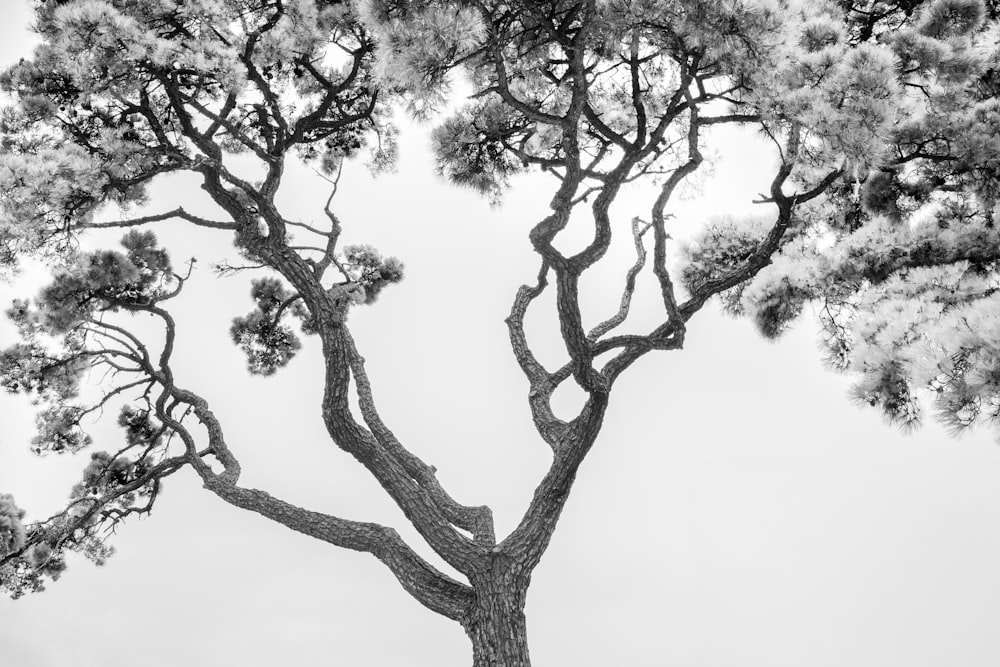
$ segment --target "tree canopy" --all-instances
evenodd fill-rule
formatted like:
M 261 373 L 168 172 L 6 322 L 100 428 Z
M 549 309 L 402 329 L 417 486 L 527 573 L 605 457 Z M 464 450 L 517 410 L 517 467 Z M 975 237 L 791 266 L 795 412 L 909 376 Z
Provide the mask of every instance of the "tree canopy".
M 37 2 L 36 27 L 43 44 L 0 78 L 13 101 L 0 115 L 0 258 L 11 272 L 27 257 L 52 264 L 53 277 L 34 299 L 18 298 L 8 311 L 21 339 L 0 354 L 0 376 L 7 390 L 32 394 L 39 408 L 36 453 L 77 452 L 92 445 L 86 426 L 106 409 L 117 408 L 125 442 L 117 452 L 94 452 L 63 513 L 30 522 L 11 496 L 0 496 L 0 584 L 16 597 L 59 575 L 69 549 L 103 563 L 108 531 L 131 515 L 149 513 L 167 476 L 190 467 L 219 498 L 336 546 L 372 553 L 423 606 L 461 623 L 471 637 L 477 664 L 527 665 L 523 607 L 530 574 L 546 550 L 580 465 L 599 433 L 614 383 L 647 353 L 682 349 L 690 320 L 714 298 L 732 315 L 750 317 L 764 336 L 779 337 L 811 303 L 819 305 L 830 367 L 856 375 L 855 396 L 908 429 L 929 409 L 956 432 L 1000 417 L 1000 303 L 997 296 L 1000 47 L 996 5 L 974 0 L 809 3 L 724 0 L 561 0 L 545 2 L 262 0 L 134 1 Z M 333 205 L 341 171 L 361 159 L 374 171 L 391 169 L 397 151 L 394 109 L 435 122 L 434 149 L 440 175 L 502 204 L 520 173 L 534 168 L 552 176 L 553 199 L 528 233 L 540 270 L 514 297 L 507 323 L 511 348 L 529 386 L 528 403 L 539 435 L 552 451 L 552 461 L 513 533 L 497 537 L 489 507 L 459 503 L 383 421 L 347 317 L 404 277 L 403 263 L 371 246 L 340 244 L 343 225 Z M 230 333 L 253 375 L 278 373 L 301 348 L 299 334 L 319 337 L 326 374 L 321 416 L 332 441 L 366 467 L 434 551 L 468 581 L 458 581 L 422 559 L 392 528 L 310 511 L 240 484 L 239 455 L 207 401 L 174 375 L 170 359 L 180 330 L 169 310 L 194 269 L 176 266 L 152 230 L 177 221 L 227 234 L 242 259 L 223 272 L 263 271 L 251 284 L 252 312 L 234 318 Z M 752 127 L 774 147 L 773 178 L 749 219 L 718 218 L 706 209 L 701 233 L 679 245 L 671 236 L 669 206 L 679 187 L 725 149 L 720 126 Z M 635 247 L 635 262 L 623 268 L 619 309 L 599 319 L 584 315 L 581 281 L 622 235 Z M 310 163 L 331 186 L 322 226 L 286 218 L 276 201 L 290 160 Z M 524 321 L 552 281 L 564 362 L 551 370 L 534 353 Z M 148 200 L 147 187 L 158 177 L 179 171 L 195 175 L 216 208 L 210 213 Z M 650 278 L 661 320 L 649 331 L 628 328 L 638 283 Z M 571 381 L 587 398 L 571 420 L 553 413 L 552 396 Z M 126 228 L 118 250 L 88 251 L 79 246 L 84 234 Z M 623 192 L 644 183 L 652 195 L 641 210 L 613 210 Z M 157 332 L 134 323 L 140 313 L 159 323 Z M 464 85 L 472 94 L 456 103 L 453 90 Z

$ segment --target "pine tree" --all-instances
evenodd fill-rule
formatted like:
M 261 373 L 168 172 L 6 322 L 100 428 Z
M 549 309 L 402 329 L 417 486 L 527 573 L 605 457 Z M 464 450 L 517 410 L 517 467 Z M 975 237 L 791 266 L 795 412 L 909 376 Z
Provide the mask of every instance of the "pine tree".
M 559 0 L 544 2 L 409 0 L 197 0 L 193 1 L 47 0 L 36 4 L 41 47 L 0 78 L 16 102 L 0 115 L 0 259 L 13 271 L 23 258 L 43 258 L 54 266 L 51 282 L 32 300 L 19 299 L 8 310 L 21 339 L 0 354 L 0 377 L 8 390 L 30 394 L 39 406 L 36 452 L 75 452 L 92 446 L 85 425 L 105 407 L 117 406 L 125 443 L 117 452 L 94 452 L 63 513 L 30 522 L 9 495 L 0 495 L 0 585 L 17 597 L 63 571 L 68 550 L 101 562 L 108 557 L 107 529 L 153 508 L 165 478 L 190 467 L 216 497 L 336 546 L 373 554 L 422 605 L 461 624 L 471 639 L 475 665 L 529 665 L 524 605 L 531 575 L 545 552 L 584 458 L 598 437 L 613 387 L 625 371 L 650 352 L 682 349 L 689 321 L 715 298 L 731 315 L 751 317 L 763 335 L 776 338 L 812 304 L 818 305 L 831 367 L 857 375 L 856 397 L 905 427 L 918 425 L 926 403 L 956 431 L 1000 417 L 1000 295 L 996 295 L 1000 180 L 999 31 L 996 6 L 979 0 L 790 2 L 786 0 Z M 519 173 L 537 168 L 555 179 L 550 209 L 528 234 L 539 263 L 537 279 L 517 291 L 507 321 L 511 348 L 528 384 L 532 419 L 553 457 L 518 526 L 498 540 L 489 507 L 460 504 L 440 485 L 433 468 L 407 449 L 384 422 L 346 318 L 404 277 L 402 263 L 367 245 L 339 246 L 342 224 L 332 204 L 343 164 L 367 152 L 371 169 L 391 167 L 396 145 L 391 110 L 399 105 L 436 123 L 434 149 L 440 174 L 499 203 Z M 230 332 L 253 374 L 278 373 L 301 348 L 299 334 L 319 337 L 326 372 L 321 414 L 331 440 L 369 470 L 436 554 L 465 578 L 459 582 L 421 557 L 390 527 L 316 513 L 239 484 L 241 465 L 209 403 L 174 376 L 170 360 L 179 330 L 169 308 L 188 280 L 150 229 L 178 221 L 229 235 L 247 262 L 270 273 L 252 283 L 253 311 L 234 320 Z M 774 147 L 774 175 L 753 219 L 713 219 L 708 210 L 700 236 L 681 247 L 671 243 L 668 208 L 679 187 L 699 171 L 725 124 L 755 128 Z M 627 228 L 637 256 L 625 273 L 618 312 L 588 326 L 581 311 L 581 279 L 606 256 L 620 223 L 610 209 L 632 182 L 654 183 L 654 195 Z M 322 227 L 286 219 L 275 203 L 289 159 L 309 162 L 333 185 Z M 219 210 L 211 219 L 179 207 L 145 214 L 147 186 L 161 174 L 194 174 Z M 553 371 L 535 357 L 525 327 L 526 315 L 552 282 L 566 362 Z M 656 286 L 661 322 L 646 333 L 623 333 L 640 276 L 649 273 Z M 558 418 L 550 405 L 556 389 L 571 381 L 587 398 L 573 419 Z M 127 228 L 119 250 L 82 251 L 78 241 L 92 229 Z M 132 322 L 137 313 L 158 321 L 162 343 L 154 346 Z M 82 399 L 91 368 L 107 372 L 97 402 Z M 439 117 L 455 86 L 468 84 L 474 93 L 445 118 Z M 590 240 L 572 254 L 565 249 L 570 223 L 587 227 Z M 239 160 L 253 161 L 262 179 L 248 180 Z M 102 217 L 113 206 L 131 215 Z

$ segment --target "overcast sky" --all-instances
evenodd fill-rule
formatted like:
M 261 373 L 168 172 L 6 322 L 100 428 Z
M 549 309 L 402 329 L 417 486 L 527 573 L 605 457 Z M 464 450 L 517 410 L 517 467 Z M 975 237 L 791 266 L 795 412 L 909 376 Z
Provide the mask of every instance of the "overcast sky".
M 692 321 L 685 350 L 645 358 L 617 385 L 602 435 L 584 466 L 549 551 L 534 574 L 527 607 L 531 653 L 535 667 L 643 665 L 774 667 L 997 666 L 1000 653 L 1000 449 L 987 431 L 955 440 L 933 425 L 906 437 L 847 400 L 850 379 L 826 373 L 817 354 L 814 325 L 807 321 L 775 345 L 761 340 L 747 322 L 728 320 L 709 309 Z M 185 472 L 170 479 L 152 517 L 126 525 L 113 541 L 119 552 L 101 569 L 79 560 L 44 594 L 0 602 L 0 664 L 19 667 L 325 666 L 389 667 L 469 665 L 471 649 L 460 627 L 420 607 L 377 560 L 331 547 L 224 504 Z M 548 449 L 534 433 L 525 399 L 527 387 L 509 351 L 503 321 L 517 285 L 533 279 L 537 269 L 526 232 L 545 211 L 550 181 L 520 180 L 503 208 L 492 210 L 472 194 L 445 186 L 432 174 L 424 131 L 416 127 L 405 139 L 399 173 L 372 181 L 360 165 L 346 169 L 336 207 L 345 225 L 345 242 L 368 242 L 406 262 L 408 278 L 351 318 L 385 420 L 408 446 L 438 468 L 441 479 L 460 501 L 494 506 L 500 534 L 514 527 L 548 461 Z M 226 332 L 231 318 L 249 311 L 248 276 L 219 280 L 208 265 L 233 254 L 227 238 L 177 224 L 162 233 L 178 265 L 193 253 L 200 261 L 177 307 L 181 327 L 176 367 L 178 381 L 208 398 L 246 470 L 241 482 L 310 508 L 356 519 L 389 522 L 414 541 L 413 532 L 363 469 L 329 442 L 319 419 L 321 360 L 312 340 L 286 370 L 271 379 L 250 378 Z M 0 400 L 0 486 L 36 519 L 58 509 L 88 456 L 38 459 L 26 451 L 33 427 L 28 404 L 4 395 Z M 769 158 L 748 138 L 729 137 L 712 178 L 676 206 L 678 237 L 713 213 L 742 210 L 766 181 Z M 630 261 L 627 233 L 605 269 L 587 284 L 587 315 L 595 322 L 615 309 L 621 277 Z M 282 202 L 289 217 L 320 221 L 327 186 L 304 169 L 291 169 Z M 26 2 L 7 1 L 0 31 L 0 63 L 13 63 L 29 49 Z M 149 212 L 204 203 L 192 180 L 173 178 L 156 187 Z M 649 211 L 631 198 L 613 211 L 623 234 L 631 217 Z M 543 299 L 533 329 L 544 346 L 552 303 Z M 95 449 L 118 449 L 120 433 L 98 428 Z M 0 284 L 0 302 L 21 294 L 14 286 Z M 0 346 L 13 342 L 11 328 L 0 323 Z

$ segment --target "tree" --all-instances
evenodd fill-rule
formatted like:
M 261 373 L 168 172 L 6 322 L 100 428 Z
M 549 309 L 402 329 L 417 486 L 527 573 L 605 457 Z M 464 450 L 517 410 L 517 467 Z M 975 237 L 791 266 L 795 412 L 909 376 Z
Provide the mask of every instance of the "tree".
M 114 454 L 95 453 L 64 513 L 29 524 L 10 496 L 2 500 L 3 585 L 17 595 L 60 573 L 68 549 L 105 559 L 105 532 L 132 514 L 149 513 L 167 476 L 190 466 L 216 496 L 313 537 L 378 557 L 421 604 L 462 624 L 472 640 L 476 665 L 528 665 L 523 606 L 531 573 L 547 547 L 578 470 L 600 430 L 612 387 L 621 374 L 650 351 L 681 349 L 689 320 L 717 295 L 729 312 L 751 316 L 765 335 L 776 336 L 812 301 L 821 301 L 833 366 L 860 373 L 857 395 L 908 427 L 919 421 L 919 388 L 928 387 L 941 416 L 958 430 L 997 416 L 995 307 L 997 130 L 995 8 L 968 1 L 788 7 L 721 2 L 343 3 L 302 1 L 209 3 L 47 2 L 38 7 L 39 51 L 5 75 L 3 86 L 19 100 L 3 117 L 3 249 L 8 266 L 25 256 L 45 257 L 59 268 L 34 302 L 16 301 L 10 312 L 23 337 L 0 358 L 5 386 L 34 395 L 41 405 L 37 452 L 72 452 L 91 444 L 83 426 L 104 407 L 118 406 L 126 445 Z M 402 264 L 367 246 L 339 246 L 342 224 L 328 199 L 324 228 L 283 218 L 277 203 L 287 159 L 304 158 L 336 185 L 344 161 L 370 145 L 376 169 L 392 162 L 395 131 L 388 114 L 396 99 L 427 116 L 443 104 L 459 69 L 470 79 L 475 95 L 434 132 L 441 173 L 499 200 L 511 177 L 534 164 L 559 182 L 548 214 L 529 234 L 541 265 L 536 282 L 519 289 L 507 321 L 512 349 L 529 385 L 529 404 L 539 434 L 552 450 L 552 462 L 518 527 L 497 542 L 489 508 L 459 504 L 440 486 L 433 468 L 408 451 L 383 421 L 345 317 L 402 278 Z M 468 582 L 441 573 L 388 527 L 317 514 L 239 484 L 240 464 L 208 402 L 175 379 L 170 359 L 178 331 L 167 304 L 182 292 L 191 270 L 176 269 L 148 227 L 176 219 L 231 235 L 247 264 L 270 271 L 251 285 L 256 308 L 233 322 L 231 334 L 256 375 L 278 372 L 301 347 L 290 322 L 321 340 L 326 373 L 322 419 L 333 441 L 367 468 L 435 552 Z M 759 219 L 714 222 L 678 257 L 670 257 L 667 206 L 683 180 L 698 170 L 716 127 L 731 124 L 756 126 L 775 144 L 777 167 Z M 610 209 L 628 183 L 661 178 L 649 211 L 630 223 L 636 261 L 625 273 L 619 310 L 587 326 L 580 303 L 580 279 L 608 253 L 616 227 Z M 108 220 L 97 215 L 110 204 L 134 212 L 153 178 L 173 172 L 193 172 L 218 209 L 201 215 L 184 208 Z M 553 279 L 564 364 L 549 371 L 529 346 L 525 317 Z M 624 326 L 647 261 L 647 234 L 662 319 L 647 333 L 613 334 Z M 556 390 L 571 379 L 587 396 L 577 416 L 559 419 L 551 407 Z M 77 245 L 87 230 L 127 228 L 121 250 L 83 251 Z M 85 400 L 84 377 L 95 367 L 109 373 L 96 401 Z M 161 331 L 148 332 L 129 315 L 152 315 Z

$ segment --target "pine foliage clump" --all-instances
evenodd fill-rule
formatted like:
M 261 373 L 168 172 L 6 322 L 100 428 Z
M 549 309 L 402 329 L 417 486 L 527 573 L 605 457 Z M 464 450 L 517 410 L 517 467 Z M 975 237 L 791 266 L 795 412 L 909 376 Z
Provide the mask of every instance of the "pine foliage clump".
M 293 299 L 281 282 L 273 278 L 254 280 L 251 295 L 257 306 L 246 316 L 234 318 L 230 331 L 231 338 L 247 356 L 247 368 L 250 373 L 264 376 L 272 375 L 291 360 L 301 347 L 301 342 L 291 328 L 279 322 Z

